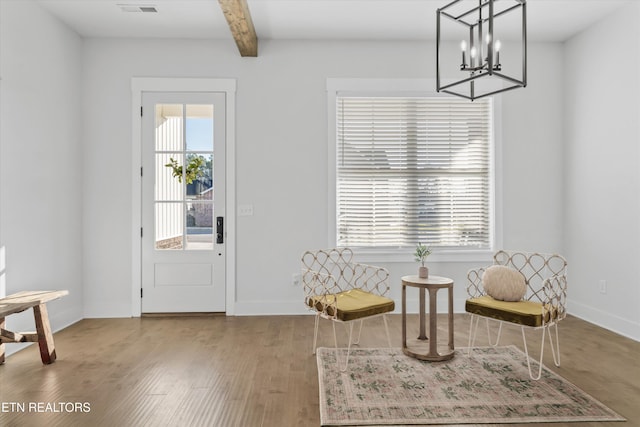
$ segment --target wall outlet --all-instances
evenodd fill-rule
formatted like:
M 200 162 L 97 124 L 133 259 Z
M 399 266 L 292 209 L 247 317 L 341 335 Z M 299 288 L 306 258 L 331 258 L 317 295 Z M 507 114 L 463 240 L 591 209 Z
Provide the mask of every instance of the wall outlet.
M 293 273 L 292 276 L 292 284 L 294 287 L 299 286 L 300 286 L 301 282 L 301 274 L 299 273 Z
M 602 294 L 606 294 L 607 292 L 607 281 L 605 280 L 600 280 L 599 283 L 599 292 Z

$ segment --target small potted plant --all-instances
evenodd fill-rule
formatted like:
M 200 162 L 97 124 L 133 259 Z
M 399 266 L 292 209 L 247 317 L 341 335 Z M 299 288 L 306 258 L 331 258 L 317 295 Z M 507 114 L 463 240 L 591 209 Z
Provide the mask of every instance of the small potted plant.
M 415 260 L 420 262 L 422 264 L 419 268 L 419 278 L 428 278 L 428 267 L 425 266 L 425 262 L 427 257 L 432 252 L 430 248 L 420 243 L 418 243 L 414 254 Z

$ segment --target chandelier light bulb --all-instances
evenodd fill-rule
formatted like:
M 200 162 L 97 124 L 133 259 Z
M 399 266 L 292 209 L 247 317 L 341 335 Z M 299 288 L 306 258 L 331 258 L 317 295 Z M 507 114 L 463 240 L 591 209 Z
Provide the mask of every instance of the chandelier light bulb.
M 461 69 L 465 69 L 467 65 L 466 62 L 466 49 L 467 45 L 465 40 L 462 40 L 461 44 L 460 44 L 462 55 L 462 60 Z
M 495 51 L 498 52 L 499 52 L 501 48 L 501 44 L 500 40 L 496 40 L 495 45 Z
M 476 47 L 474 46 L 475 47 L 471 47 L 470 54 L 471 58 L 475 58 L 477 53 Z

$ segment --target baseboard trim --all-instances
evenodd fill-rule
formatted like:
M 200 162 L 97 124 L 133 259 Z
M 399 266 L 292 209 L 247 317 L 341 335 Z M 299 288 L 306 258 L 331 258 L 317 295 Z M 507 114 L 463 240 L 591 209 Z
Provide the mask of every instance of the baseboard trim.
M 160 312 L 156 313 L 141 313 L 141 318 L 173 318 L 196 317 L 223 317 L 227 314 L 223 312 Z
M 586 321 L 618 334 L 634 340 L 640 342 L 640 323 L 630 321 L 582 303 L 570 300 L 568 303 L 568 308 L 567 312 L 572 315 Z

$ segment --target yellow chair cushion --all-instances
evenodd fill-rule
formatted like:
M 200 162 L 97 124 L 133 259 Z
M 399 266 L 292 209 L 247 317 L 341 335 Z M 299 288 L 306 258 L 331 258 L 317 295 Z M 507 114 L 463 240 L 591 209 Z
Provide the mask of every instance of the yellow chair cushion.
M 334 311 L 333 304 L 337 299 L 337 318 L 343 321 L 350 321 L 374 315 L 390 312 L 395 309 L 395 304 L 393 300 L 382 296 L 377 295 L 358 289 L 341 292 L 336 294 L 319 295 L 308 298 L 307 302 L 310 307 L 313 307 L 321 313 L 324 307 L 331 304 L 327 309 L 327 314 L 334 317 Z
M 489 296 L 485 295 L 477 298 L 467 299 L 465 306 L 465 310 L 470 313 L 499 320 L 527 326 L 538 327 L 543 325 L 543 316 L 546 316 L 545 323 L 549 321 L 556 316 L 554 308 L 545 311 L 541 303 L 530 301 L 521 301 L 513 302 L 496 300 Z

